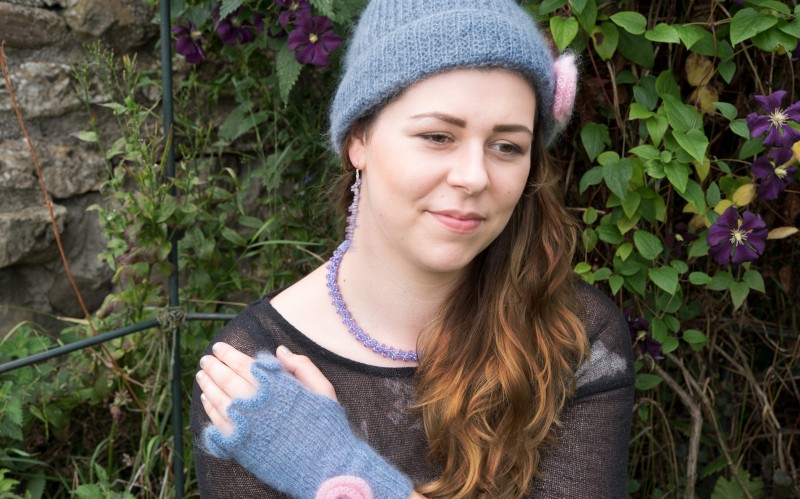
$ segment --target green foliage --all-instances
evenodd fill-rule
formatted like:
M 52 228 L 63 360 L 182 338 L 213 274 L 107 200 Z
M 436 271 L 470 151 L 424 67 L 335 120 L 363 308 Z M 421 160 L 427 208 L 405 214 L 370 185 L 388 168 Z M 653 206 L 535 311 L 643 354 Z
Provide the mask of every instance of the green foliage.
M 742 7 L 732 2 L 605 3 L 594 0 L 525 0 L 522 5 L 550 29 L 556 48 L 578 53 L 584 82 L 573 124 L 554 152 L 557 161 L 571 165 L 568 204 L 582 217 L 584 251 L 573 270 L 586 281 L 607 289 L 632 325 L 637 359 L 635 422 L 631 447 L 629 491 L 632 497 L 663 497 L 691 487 L 696 497 L 787 497 L 798 493 L 797 463 L 784 434 L 796 426 L 798 392 L 796 342 L 800 312 L 796 299 L 800 241 L 794 228 L 800 215 L 797 183 L 773 201 L 760 198 L 751 163 L 768 150 L 762 137 L 752 137 L 746 116 L 764 112 L 752 97 L 782 89 L 797 100 L 796 64 L 790 60 L 800 37 L 800 11 L 795 1 L 747 0 Z M 175 127 L 165 134 L 159 108 L 160 74 L 96 45 L 88 47 L 86 60 L 73 69 L 89 124 L 75 136 L 97 147 L 106 161 L 102 203 L 94 207 L 109 242 L 102 258 L 114 272 L 115 291 L 92 319 L 97 330 L 107 330 L 155 317 L 168 303 L 164 282 L 175 268 L 168 258 L 171 239 L 179 239 L 180 300 L 189 311 L 235 311 L 253 298 L 287 284 L 319 264 L 338 238 L 337 218 L 321 214 L 317 199 L 337 168 L 323 142 L 328 100 L 335 84 L 340 51 L 330 54 L 332 69 L 303 65 L 288 47 L 274 1 L 222 0 L 219 14 L 235 13 L 245 25 L 254 13 L 264 13 L 264 30 L 249 43 L 226 46 L 214 32 L 213 2 L 173 0 L 173 22 L 191 22 L 204 37 L 205 60 L 175 75 Z M 72 354 L 69 359 L 15 371 L 0 383 L 0 497 L 160 497 L 170 482 L 169 338 L 156 330 L 113 341 L 104 348 Z M 763 256 L 742 265 L 718 264 L 707 241 L 708 229 L 730 207 L 759 214 L 772 231 Z M 31 324 L 22 324 L 0 342 L 0 363 L 93 334 L 84 323 L 68 328 L 55 340 Z M 314 14 L 330 17 L 339 36 L 348 33 L 365 0 L 312 0 Z M 220 324 L 192 323 L 183 328 L 183 357 L 196 360 Z M 175 145 L 175 176 L 167 174 L 167 143 Z M 700 414 L 702 437 L 692 441 L 693 414 Z M 71 441 L 70 456 L 54 450 Z M 183 381 L 188 390 L 194 371 L 190 366 Z M 117 132 L 108 134 L 105 122 L 114 123 Z M 191 448 L 183 458 L 191 470 Z
M 640 420 L 632 448 L 632 496 L 649 497 L 691 486 L 697 497 L 745 497 L 743 485 L 754 498 L 772 487 L 769 474 L 762 478 L 759 458 L 742 448 L 747 437 L 740 426 L 718 433 L 719 447 L 709 451 L 713 439 L 694 449 L 688 448 L 689 420 L 679 414 L 681 389 L 696 395 L 698 385 L 717 393 L 728 383 L 764 392 L 756 380 L 767 366 L 755 361 L 761 356 L 788 359 L 783 376 L 798 375 L 797 363 L 758 340 L 766 330 L 797 336 L 800 310 L 785 277 L 799 267 L 800 244 L 792 229 L 800 215 L 798 191 L 790 187 L 776 199 L 762 199 L 751 163 L 769 151 L 762 136 L 752 137 L 746 115 L 765 112 L 752 97 L 786 89 L 792 104 L 797 100 L 796 65 L 790 59 L 800 37 L 800 11 L 795 2 L 748 0 L 740 7 L 733 2 L 715 2 L 702 8 L 691 2 L 660 4 L 614 4 L 585 0 L 565 2 L 525 2 L 543 23 L 549 23 L 557 47 L 581 54 L 586 102 L 580 102 L 572 142 L 579 154 L 557 149 L 554 154 L 571 164 L 577 160 L 578 177 L 570 201 L 583 213 L 585 254 L 574 271 L 590 283 L 607 287 L 631 320 L 639 319 L 650 326 L 634 342 L 642 356 L 636 380 Z M 743 265 L 722 265 L 715 260 L 707 242 L 708 230 L 728 207 L 759 214 L 772 232 L 764 254 Z M 723 397 L 703 404 L 705 426 L 734 425 L 736 410 L 740 421 L 763 408 L 765 401 L 742 394 L 743 402 Z M 688 484 L 684 463 L 692 451 L 704 472 L 700 480 Z M 755 446 L 776 460 L 775 452 L 787 456 L 788 448 L 766 438 Z M 773 415 L 780 425 L 791 425 L 797 411 Z M 669 444 L 680 459 L 663 456 L 662 447 Z M 730 364 L 730 355 L 754 355 Z M 667 355 L 667 359 L 652 361 L 654 352 Z M 655 410 L 668 412 L 659 422 Z M 662 383 L 669 376 L 675 383 Z

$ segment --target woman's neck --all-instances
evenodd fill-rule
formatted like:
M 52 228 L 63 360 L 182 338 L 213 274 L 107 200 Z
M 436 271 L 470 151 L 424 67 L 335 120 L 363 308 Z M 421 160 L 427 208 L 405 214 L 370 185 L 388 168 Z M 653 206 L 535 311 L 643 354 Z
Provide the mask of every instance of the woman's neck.
M 338 281 L 342 296 L 348 309 L 364 331 L 379 342 L 402 348 L 414 345 L 420 332 L 434 319 L 442 304 L 458 281 L 460 275 L 453 273 L 446 274 L 426 272 L 414 267 L 401 259 L 394 258 L 390 255 L 372 255 L 368 249 L 355 243 L 344 256 L 339 271 Z

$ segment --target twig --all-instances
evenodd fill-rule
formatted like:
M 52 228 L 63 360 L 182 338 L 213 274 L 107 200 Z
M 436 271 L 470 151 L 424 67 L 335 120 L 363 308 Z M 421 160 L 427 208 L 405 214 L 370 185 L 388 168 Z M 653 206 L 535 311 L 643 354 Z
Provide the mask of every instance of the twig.
M 90 314 L 74 279 L 63 248 L 53 208 L 53 203 L 47 190 L 43 173 L 39 162 L 38 155 L 24 122 L 22 115 L 15 98 L 13 88 L 11 84 L 5 60 L 4 46 L 4 42 L 0 42 L 0 66 L 6 86 L 8 90 L 11 103 L 17 117 L 18 122 L 30 149 L 39 181 L 44 195 L 44 199 L 49 211 L 51 223 L 56 242 L 62 262 L 68 278 L 73 288 L 93 335 L 97 334 L 95 329 L 91 320 Z
M 686 390 L 684 390 L 676 380 L 657 364 L 651 361 L 652 368 L 678 396 L 681 400 L 684 406 L 689 410 L 691 418 L 691 427 L 686 469 L 686 487 L 684 493 L 685 499 L 694 499 L 695 495 L 695 485 L 697 478 L 697 466 L 701 433 L 703 420 L 701 409 L 699 405 Z

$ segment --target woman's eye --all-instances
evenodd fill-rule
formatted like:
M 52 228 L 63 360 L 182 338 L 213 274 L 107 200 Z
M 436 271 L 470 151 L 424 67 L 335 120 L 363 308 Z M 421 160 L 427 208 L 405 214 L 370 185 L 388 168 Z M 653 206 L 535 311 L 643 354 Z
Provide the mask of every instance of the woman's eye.
M 424 139 L 435 144 L 443 144 L 447 143 L 450 139 L 449 135 L 437 133 L 432 134 L 427 134 L 421 135 Z
M 521 148 L 513 144 L 509 143 L 498 143 L 493 146 L 495 150 L 503 154 L 511 155 L 512 154 L 517 154 L 522 152 Z

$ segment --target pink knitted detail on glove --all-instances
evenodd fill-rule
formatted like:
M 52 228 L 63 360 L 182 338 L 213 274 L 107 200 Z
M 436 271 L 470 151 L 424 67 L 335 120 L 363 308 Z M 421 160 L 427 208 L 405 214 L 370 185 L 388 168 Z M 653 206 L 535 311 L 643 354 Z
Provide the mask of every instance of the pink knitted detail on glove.
M 578 74 L 575 55 L 571 53 L 564 53 L 556 59 L 553 64 L 553 70 L 555 77 L 555 86 L 553 106 L 553 116 L 559 127 L 563 127 L 567 122 L 571 116 L 575 99 L 577 87 Z
M 342 476 L 333 477 L 323 482 L 316 494 L 315 499 L 374 499 L 370 485 L 364 480 L 358 477 L 342 475 Z

